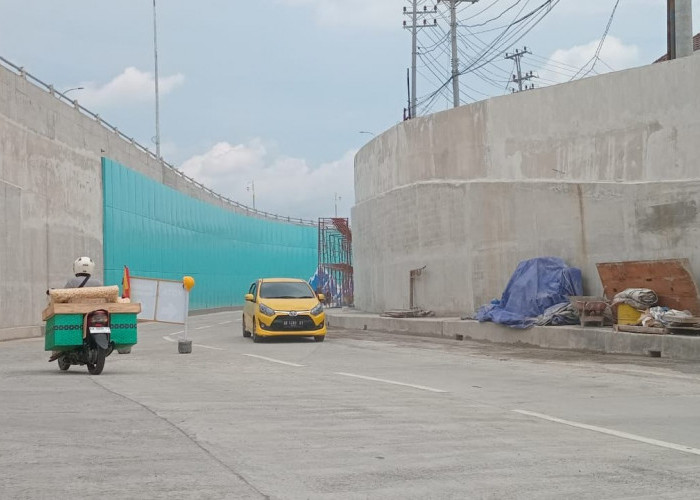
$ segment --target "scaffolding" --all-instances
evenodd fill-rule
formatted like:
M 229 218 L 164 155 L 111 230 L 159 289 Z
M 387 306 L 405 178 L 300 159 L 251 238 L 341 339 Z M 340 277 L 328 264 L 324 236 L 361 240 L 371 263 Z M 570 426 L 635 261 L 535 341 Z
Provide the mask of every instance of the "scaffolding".
M 325 294 L 325 304 L 330 307 L 354 306 L 354 300 L 352 254 L 352 236 L 348 218 L 319 218 L 318 227 L 318 269 L 317 292 Z

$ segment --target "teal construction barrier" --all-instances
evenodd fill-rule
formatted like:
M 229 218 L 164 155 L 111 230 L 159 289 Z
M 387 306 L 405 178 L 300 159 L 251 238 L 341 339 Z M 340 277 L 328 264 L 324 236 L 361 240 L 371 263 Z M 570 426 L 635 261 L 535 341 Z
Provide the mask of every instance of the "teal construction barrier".
M 242 215 L 185 195 L 107 158 L 102 158 L 104 213 L 104 276 L 106 285 L 121 284 L 124 265 L 129 266 L 130 276 L 177 280 L 188 274 L 195 278 L 196 284 L 190 295 L 190 308 L 194 310 L 243 305 L 244 295 L 253 281 L 260 277 L 296 277 L 308 280 L 315 272 L 318 260 L 318 228 Z

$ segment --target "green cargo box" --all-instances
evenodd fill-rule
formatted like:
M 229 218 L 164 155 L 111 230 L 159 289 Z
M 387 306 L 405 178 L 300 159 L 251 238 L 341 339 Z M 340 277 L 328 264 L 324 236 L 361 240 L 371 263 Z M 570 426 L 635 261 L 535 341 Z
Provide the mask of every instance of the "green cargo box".
M 137 314 L 133 313 L 113 313 L 111 316 L 111 341 L 115 343 L 115 348 L 124 348 L 137 344 Z
M 72 349 L 82 344 L 83 314 L 55 314 L 46 319 L 45 351 L 58 351 Z M 110 318 L 111 322 L 111 339 L 117 349 L 133 346 L 137 343 L 137 313 L 112 313 Z

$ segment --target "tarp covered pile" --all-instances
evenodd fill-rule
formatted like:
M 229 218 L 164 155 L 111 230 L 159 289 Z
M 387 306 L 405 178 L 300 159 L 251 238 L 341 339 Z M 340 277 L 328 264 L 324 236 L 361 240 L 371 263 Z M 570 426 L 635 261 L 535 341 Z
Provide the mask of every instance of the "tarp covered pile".
M 553 306 L 569 302 L 568 297 L 583 295 L 582 276 L 580 269 L 568 266 L 562 259 L 555 257 L 541 257 L 520 262 L 510 279 L 501 298 L 479 308 L 475 318 L 481 322 L 490 321 L 517 328 L 529 328 L 538 322 L 538 318 Z M 566 321 L 576 322 L 569 313 L 566 304 L 549 312 L 552 320 L 548 323 L 539 324 L 572 324 Z M 553 320 L 555 314 L 558 319 Z
M 614 306 L 623 303 L 627 304 L 636 309 L 641 310 L 645 310 L 658 304 L 658 296 L 653 290 L 644 288 L 628 288 L 618 293 L 614 297 L 611 306 Z

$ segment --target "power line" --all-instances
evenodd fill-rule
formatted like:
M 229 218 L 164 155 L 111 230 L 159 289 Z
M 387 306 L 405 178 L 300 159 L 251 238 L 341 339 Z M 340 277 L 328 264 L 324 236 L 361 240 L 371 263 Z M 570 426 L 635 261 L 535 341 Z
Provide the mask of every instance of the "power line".
M 411 0 L 419 5 L 418 12 L 431 13 L 436 16 L 429 25 L 424 19 L 423 24 L 436 29 L 420 30 L 421 48 L 417 53 L 421 64 L 420 78 L 425 79 L 428 88 L 433 87 L 432 91 L 416 97 L 414 113 L 419 109 L 423 112 L 442 105 L 439 99 L 446 98 L 448 86 L 452 82 L 452 104 L 456 106 L 475 96 L 481 98 L 506 91 L 510 84 L 516 83 L 518 90 L 528 88 L 527 81 L 537 77 L 534 72 L 524 72 L 512 57 L 513 71 L 498 62 L 508 50 L 537 26 L 561 0 L 545 0 L 531 8 L 532 0 L 513 0 L 509 2 L 481 0 L 482 4 L 488 2 L 484 8 L 476 10 L 472 4 L 474 0 L 432 0 L 449 4 L 450 9 L 441 9 L 420 5 L 425 0 Z M 545 59 L 547 71 L 555 75 L 555 79 L 569 78 L 580 68 Z M 488 27 L 510 15 L 512 21 L 499 27 L 480 30 L 469 28 Z M 453 42 L 451 72 L 446 57 L 449 48 L 447 42 L 448 38 Z M 487 41 L 481 39 L 479 35 L 496 31 L 501 31 Z M 472 74 L 473 83 L 463 82 L 460 76 Z M 484 12 L 492 12 L 488 20 L 477 20 Z M 458 14 L 470 12 L 470 17 L 456 19 Z M 542 82 L 558 83 L 546 78 L 541 78 Z M 503 8 L 495 12 L 496 6 L 504 4 Z M 533 56 L 533 60 L 544 60 L 538 56 Z
M 599 57 L 600 51 L 601 51 L 606 38 L 614 18 L 617 8 L 619 4 L 620 0 L 616 0 L 611 14 L 603 34 L 593 57 L 571 78 L 571 80 L 575 79 L 578 74 L 585 69 L 588 64 L 593 63 L 590 69 L 580 77 L 583 78 L 592 72 Z
M 467 66 L 459 72 L 460 75 L 474 71 L 490 63 L 504 53 L 507 48 L 515 44 L 526 35 L 558 4 L 560 0 L 547 0 L 524 16 L 518 18 L 510 23 L 503 32 L 490 43 L 486 50 Z M 422 98 L 423 102 L 430 101 L 446 87 L 452 79 L 450 78 L 432 93 L 427 95 Z M 514 28 L 513 32 L 509 33 Z
M 517 0 L 516 2 L 507 8 L 503 11 L 497 16 L 481 23 L 472 25 L 462 25 L 463 27 L 472 28 L 477 27 L 481 27 L 500 18 L 523 1 L 524 0 Z M 526 5 L 528 4 L 530 0 L 527 0 Z

